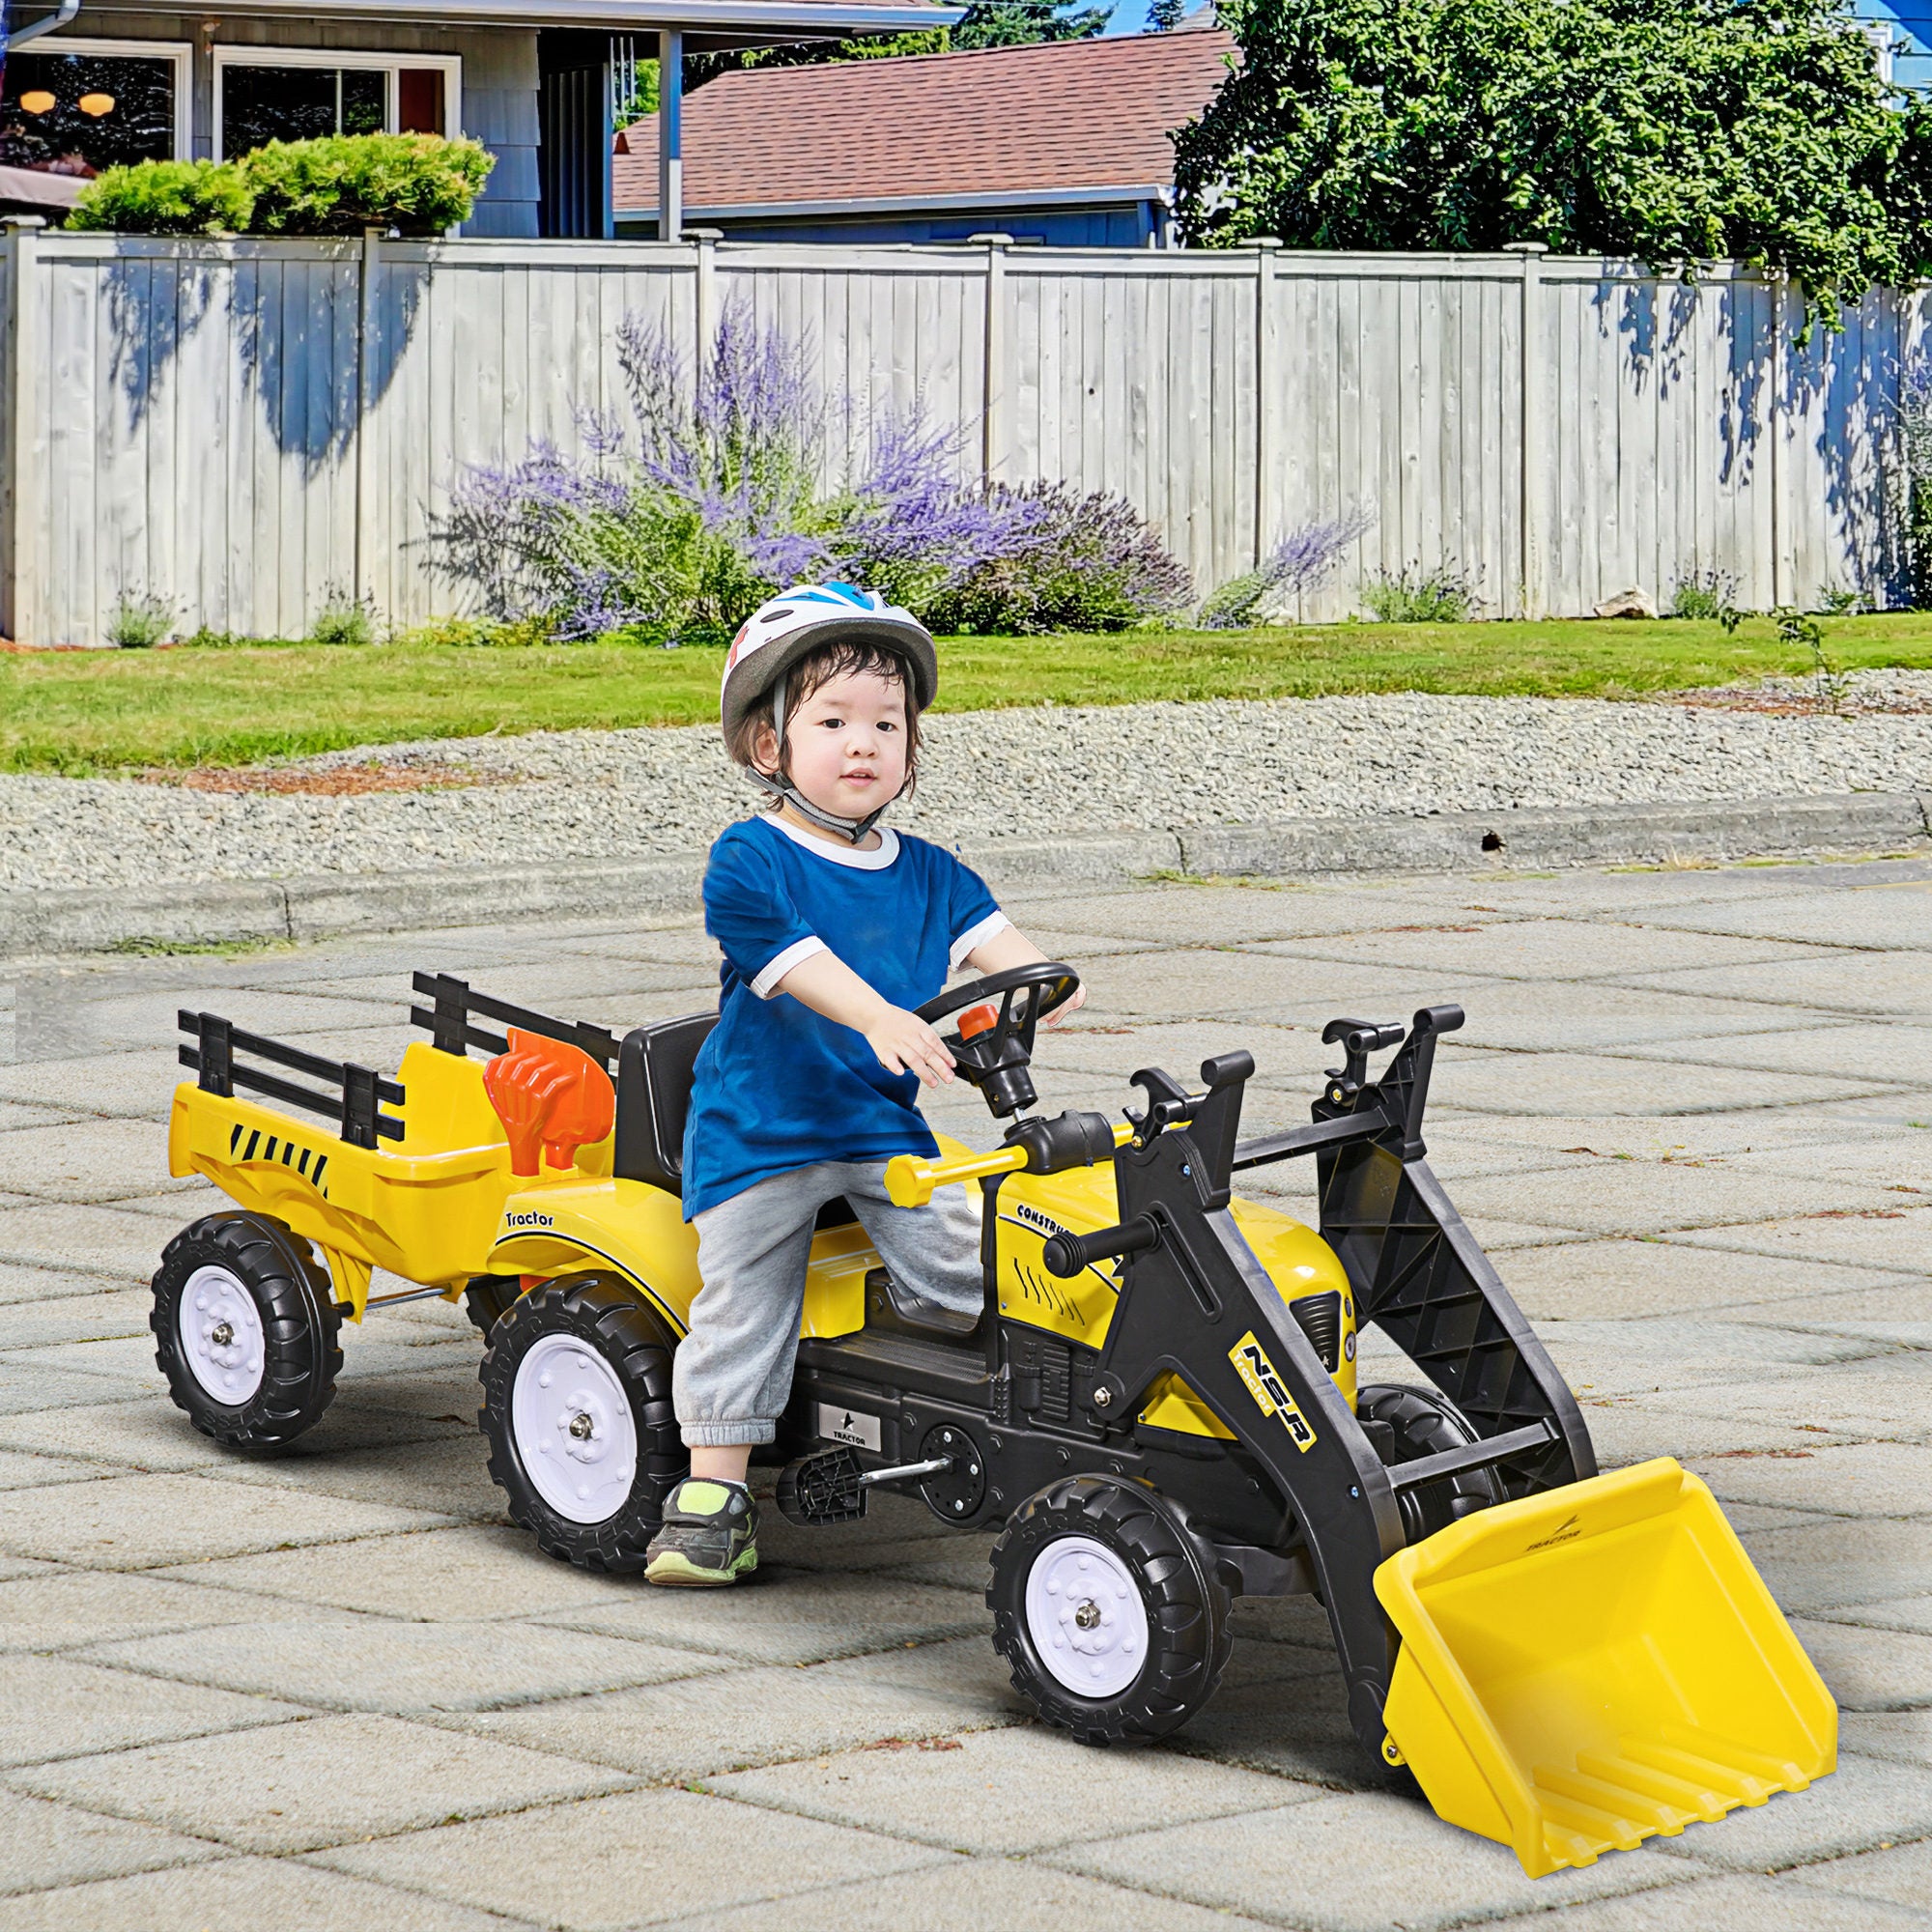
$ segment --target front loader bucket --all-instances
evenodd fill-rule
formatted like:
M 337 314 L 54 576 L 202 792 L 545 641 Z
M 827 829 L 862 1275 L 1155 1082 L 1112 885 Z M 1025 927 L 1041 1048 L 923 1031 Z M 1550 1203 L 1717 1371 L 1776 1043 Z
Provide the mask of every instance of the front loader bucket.
M 1593 1862 L 1605 1849 L 1624 1848 L 1805 1785 L 1835 1768 L 1836 1707 L 1705 1484 L 1666 1457 L 1485 1510 L 1396 1554 L 1376 1571 L 1376 1591 L 1403 1639 L 1384 1713 L 1389 1762 L 1406 1762 L 1440 1817 L 1512 1846 L 1529 1877 Z

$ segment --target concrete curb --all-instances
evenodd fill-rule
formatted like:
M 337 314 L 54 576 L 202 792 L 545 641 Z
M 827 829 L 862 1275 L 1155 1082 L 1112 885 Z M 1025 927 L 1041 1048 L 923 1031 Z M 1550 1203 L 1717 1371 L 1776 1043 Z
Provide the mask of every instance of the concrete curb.
M 1355 819 L 1305 817 L 1255 824 L 1085 834 L 1048 840 L 968 840 L 960 854 L 998 886 L 1010 890 L 1120 885 L 1159 872 L 1264 877 L 1564 867 L 1898 849 L 1932 839 L 1932 796 L 1869 793 Z M 292 939 L 543 918 L 578 919 L 690 910 L 696 905 L 704 854 L 696 852 L 539 867 L 455 867 L 381 875 L 328 875 L 293 880 L 197 883 L 175 888 L 0 890 L 0 956 L 102 951 L 138 939 L 180 944 Z

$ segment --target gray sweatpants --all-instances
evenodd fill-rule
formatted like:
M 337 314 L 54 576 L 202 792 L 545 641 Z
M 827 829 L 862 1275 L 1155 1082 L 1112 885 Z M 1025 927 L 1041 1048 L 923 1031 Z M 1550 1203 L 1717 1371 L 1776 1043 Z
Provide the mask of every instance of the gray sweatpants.
M 773 1177 L 695 1216 L 702 1286 L 691 1306 L 689 1330 L 673 1357 L 673 1404 L 687 1448 L 769 1443 L 790 1394 L 814 1220 L 821 1207 L 842 1194 L 896 1283 L 957 1313 L 978 1313 L 983 1300 L 977 1191 L 957 1184 L 940 1189 L 925 1208 L 898 1208 L 885 1195 L 884 1163 L 824 1162 Z

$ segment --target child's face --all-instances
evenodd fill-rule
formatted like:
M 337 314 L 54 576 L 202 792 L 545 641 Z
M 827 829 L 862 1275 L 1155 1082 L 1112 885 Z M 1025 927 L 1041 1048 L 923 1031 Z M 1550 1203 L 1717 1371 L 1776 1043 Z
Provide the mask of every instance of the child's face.
M 862 818 L 898 795 L 906 777 L 908 740 L 905 687 L 870 670 L 843 673 L 823 684 L 794 709 L 788 728 L 789 773 L 798 791 L 819 810 L 844 818 Z M 776 766 L 776 735 L 768 728 L 759 735 L 759 762 L 769 768 Z

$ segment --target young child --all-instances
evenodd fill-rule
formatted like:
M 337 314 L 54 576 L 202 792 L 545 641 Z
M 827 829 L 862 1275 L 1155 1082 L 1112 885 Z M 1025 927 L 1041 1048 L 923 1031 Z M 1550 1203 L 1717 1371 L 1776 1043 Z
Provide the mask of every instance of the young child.
M 645 1574 L 655 1584 L 727 1585 L 755 1569 L 755 1514 L 745 1481 L 752 1447 L 772 1441 L 791 1385 L 810 1242 L 819 1208 L 842 1195 L 900 1288 L 954 1313 L 978 1313 L 982 1300 L 978 1211 L 963 1188 L 946 1188 L 923 1209 L 891 1206 L 884 1187 L 885 1161 L 898 1152 L 938 1152 L 916 1102 L 920 1088 L 952 1080 L 952 1061 L 935 1029 L 910 1009 L 937 995 L 962 961 L 982 976 L 1046 957 L 1009 923 L 980 878 L 944 848 L 875 826 L 884 810 L 916 782 L 920 714 L 935 696 L 938 664 L 931 638 L 910 614 L 841 583 L 797 588 L 764 605 L 739 632 L 726 662 L 721 701 L 726 748 L 776 807 L 723 833 L 712 848 L 703 887 L 707 929 L 724 952 L 719 1020 L 696 1061 L 684 1150 L 684 1210 L 696 1229 L 701 1287 L 674 1359 L 673 1399 L 693 1470 L 669 1496 Z

